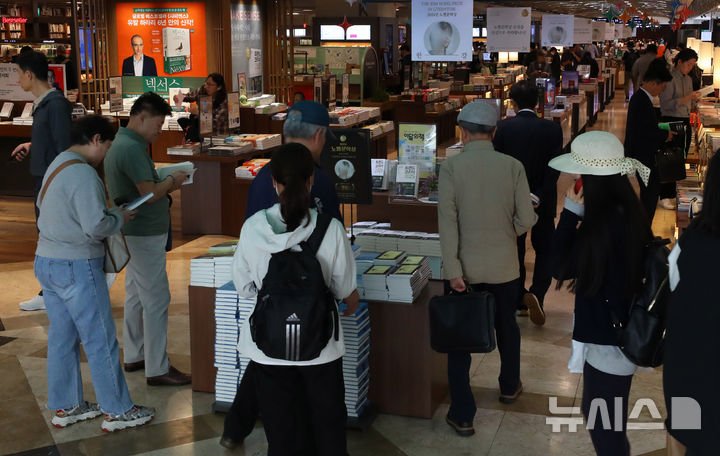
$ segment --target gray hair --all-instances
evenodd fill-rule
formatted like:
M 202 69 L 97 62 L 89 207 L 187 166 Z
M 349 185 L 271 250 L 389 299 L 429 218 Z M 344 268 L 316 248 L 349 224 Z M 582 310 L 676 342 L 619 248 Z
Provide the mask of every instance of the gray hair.
M 326 131 L 326 127 L 305 122 L 302 121 L 302 113 L 296 111 L 294 112 L 291 111 L 287 116 L 283 128 L 283 135 L 285 138 L 306 139 L 311 139 L 315 135 L 317 131 L 321 129 L 325 132 Z
M 469 134 L 474 135 L 487 135 L 492 134 L 496 127 L 492 126 L 476 124 L 464 121 L 459 121 L 457 125 L 466 130 Z

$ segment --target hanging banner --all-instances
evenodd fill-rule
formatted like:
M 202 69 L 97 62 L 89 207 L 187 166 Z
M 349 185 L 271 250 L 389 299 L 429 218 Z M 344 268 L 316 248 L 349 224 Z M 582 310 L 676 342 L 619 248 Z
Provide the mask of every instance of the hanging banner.
M 592 29 L 593 23 L 591 19 L 579 18 L 576 17 L 574 20 L 574 31 L 573 35 L 575 44 L 587 44 L 593 42 L 593 31 Z
M 575 17 L 572 15 L 565 15 L 543 14 L 542 19 L 542 30 L 541 45 L 545 47 L 572 47 L 574 43 L 574 29 Z
M 487 52 L 530 52 L 531 30 L 531 8 L 505 8 L 493 7 L 487 9 Z
M 621 24 L 615 24 L 614 29 L 614 37 L 613 39 L 617 40 L 622 38 L 623 36 L 623 29 L 625 27 Z
M 607 25 L 605 31 L 605 35 L 604 40 L 609 40 L 611 41 L 615 39 L 615 24 L 613 23 L 607 23 Z
M 326 172 L 332 176 L 334 187 L 340 203 L 349 204 L 372 204 L 372 187 L 370 149 L 370 131 L 362 129 L 334 129 L 333 133 L 337 139 L 333 141 L 328 141 L 323 154 L 323 165 Z
M 263 49 L 261 13 L 260 5 L 255 1 L 241 1 L 237 3 L 233 2 L 230 3 L 230 18 L 232 65 L 233 74 L 247 74 L 251 77 L 262 77 L 262 67 L 256 75 L 250 70 L 251 60 L 253 56 L 252 49 Z M 234 90 L 247 95 L 247 93 L 239 84 Z M 239 79 L 236 83 L 240 84 Z M 257 71 L 256 67 L 253 71 Z
M 604 22 L 592 22 L 592 41 L 604 41 L 607 33 L 607 29 L 608 23 Z
M 21 101 L 31 101 L 35 99 L 35 96 L 31 92 L 27 92 L 23 90 L 18 81 L 18 69 L 17 65 L 10 63 L 0 63 L 0 100 Z
M 122 76 L 158 76 L 207 77 L 207 56 L 205 3 L 117 3 L 116 8 L 117 42 L 118 67 Z
M 473 48 L 472 38 L 473 18 L 473 0 L 413 0 L 412 5 L 412 61 L 471 61 Z

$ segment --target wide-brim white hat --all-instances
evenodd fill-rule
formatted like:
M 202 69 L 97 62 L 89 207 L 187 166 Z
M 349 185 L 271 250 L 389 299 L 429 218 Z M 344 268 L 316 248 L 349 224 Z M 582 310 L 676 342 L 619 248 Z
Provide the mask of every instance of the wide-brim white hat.
M 591 131 L 578 136 L 571 144 L 571 152 L 552 159 L 549 163 L 550 167 L 562 172 L 573 174 L 604 176 L 617 174 L 626 175 L 633 175 L 636 171 L 647 186 L 651 170 L 637 160 L 624 155 L 624 146 L 614 134 L 603 131 Z

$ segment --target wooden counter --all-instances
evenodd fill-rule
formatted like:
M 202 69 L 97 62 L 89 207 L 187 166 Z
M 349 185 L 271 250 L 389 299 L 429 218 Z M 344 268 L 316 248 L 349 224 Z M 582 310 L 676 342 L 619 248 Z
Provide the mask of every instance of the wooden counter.
M 372 205 L 357 205 L 357 221 L 390 222 L 393 230 L 416 231 L 438 233 L 437 204 L 423 203 L 416 200 L 397 200 L 389 201 L 389 192 L 373 192 Z

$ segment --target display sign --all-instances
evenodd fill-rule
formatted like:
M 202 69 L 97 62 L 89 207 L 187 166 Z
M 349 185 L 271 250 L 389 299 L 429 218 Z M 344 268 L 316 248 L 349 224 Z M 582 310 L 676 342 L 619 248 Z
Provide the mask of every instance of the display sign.
M 320 39 L 324 41 L 345 41 L 345 30 L 338 25 L 320 25 Z
M 201 96 L 198 98 L 199 118 L 199 134 L 202 136 L 208 136 L 212 135 L 213 131 L 212 100 L 212 96 L 206 95 L 208 96 Z
M 583 18 L 577 18 L 577 16 L 574 20 L 574 43 L 579 44 L 587 44 L 592 42 L 593 40 L 592 20 Z
M 48 64 L 48 83 L 55 88 L 60 91 L 67 97 L 67 87 L 66 72 L 66 68 L 64 64 Z
M 434 124 L 420 124 L 400 123 L 398 127 L 398 159 L 400 164 L 414 164 L 418 166 L 420 179 L 426 178 L 435 172 L 437 149 L 437 126 Z
M 263 93 L 263 60 L 262 49 L 251 48 L 250 51 L 250 58 L 248 75 L 249 79 L 249 83 L 248 92 L 250 96 L 254 96 Z
M 348 73 L 344 73 L 342 76 L 342 104 L 345 106 L 349 104 L 349 79 L 350 75 Z
M 530 52 L 531 30 L 531 8 L 505 8 L 493 7 L 487 9 L 488 22 L 487 23 L 488 34 L 487 41 L 487 52 Z
M 543 47 L 572 47 L 574 44 L 574 30 L 575 16 L 569 15 L 543 14 L 542 19 L 542 34 L 541 41 Z
M 371 41 L 371 25 L 353 25 L 348 28 L 345 34 L 346 36 L 346 40 L 353 41 Z
M 35 97 L 31 92 L 27 92 L 23 90 L 18 81 L 18 69 L 17 65 L 10 63 L 0 63 L 0 100 L 23 101 L 30 101 L 35 99 Z
M 604 41 L 607 32 L 607 28 L 608 24 L 605 22 L 592 22 L 592 41 Z
M 333 75 L 328 78 L 328 86 L 329 90 L 328 99 L 328 106 L 331 111 L 335 109 L 337 99 L 336 94 L 337 79 L 335 75 Z
M 164 98 L 169 98 L 170 90 L 174 88 L 185 88 L 194 89 L 204 84 L 207 77 L 122 77 L 123 97 L 128 98 L 136 97 L 146 92 L 151 91 L 156 93 Z
M 108 80 L 109 90 L 109 94 L 110 112 L 121 112 L 123 109 L 123 102 L 122 77 L 110 77 Z
M 412 61 L 471 61 L 473 48 L 472 36 L 473 16 L 473 0 L 417 0 L 412 3 Z
M 232 130 L 232 129 L 240 127 L 240 102 L 239 97 L 241 95 L 237 92 L 233 92 L 228 94 L 228 128 Z
M 250 69 L 251 61 L 253 57 L 253 49 L 258 50 L 263 48 L 262 24 L 261 9 L 259 2 L 253 1 L 234 0 L 230 5 L 230 17 L 232 68 L 233 75 L 241 73 L 250 77 L 258 77 L 262 81 L 262 64 L 257 74 L 253 74 Z M 248 92 L 247 84 L 243 89 L 238 78 L 235 90 L 247 96 Z M 253 70 L 258 71 L 257 66 Z
M 314 78 L 314 83 L 313 100 L 316 102 L 321 103 L 323 102 L 322 91 L 322 77 L 317 76 L 315 77 Z
M 237 76 L 237 86 L 239 95 L 243 95 L 247 96 L 247 85 L 246 74 L 244 73 L 238 73 Z
M 332 176 L 334 186 L 340 203 L 349 204 L 372 204 L 372 187 L 370 149 L 370 131 L 362 129 L 334 129 L 333 132 L 337 139 L 328 143 L 323 154 L 323 164 L 326 172 Z
M 207 53 L 205 3 L 142 3 L 116 3 L 116 12 L 118 65 L 123 76 L 169 76 L 177 74 L 184 76 L 207 76 Z

